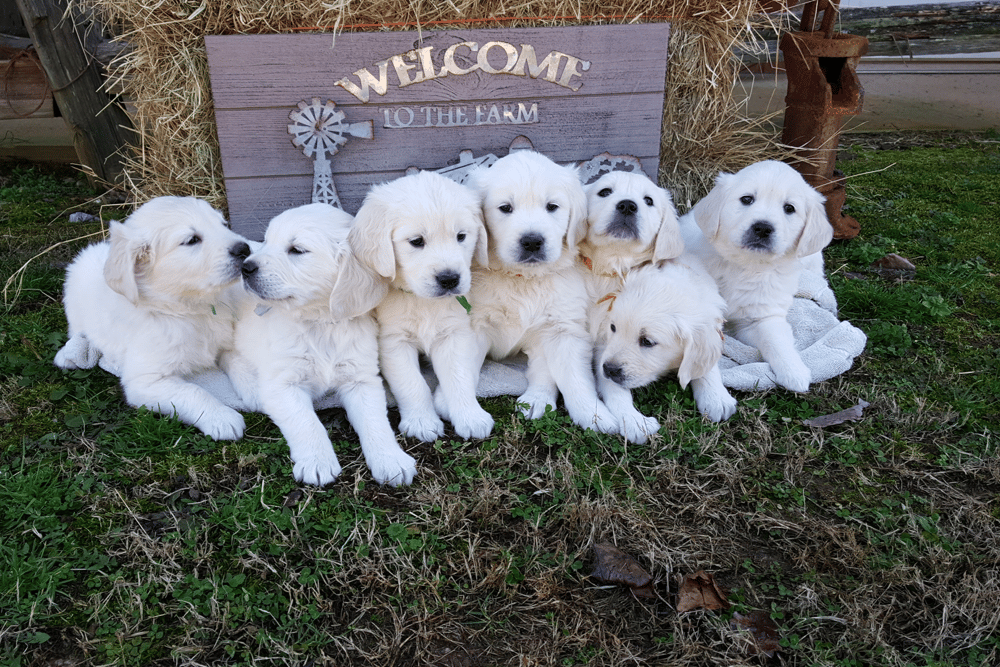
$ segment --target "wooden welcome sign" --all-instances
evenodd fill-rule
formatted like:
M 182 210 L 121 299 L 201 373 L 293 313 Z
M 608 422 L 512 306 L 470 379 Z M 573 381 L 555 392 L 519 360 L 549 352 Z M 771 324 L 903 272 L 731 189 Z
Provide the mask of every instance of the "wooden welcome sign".
M 411 168 L 452 171 L 457 178 L 467 167 L 506 155 L 513 140 L 525 136 L 537 150 L 562 163 L 588 160 L 601 153 L 636 156 L 649 176 L 657 178 L 669 24 L 526 29 L 287 35 L 208 36 L 206 42 L 224 177 L 233 229 L 260 240 L 269 220 L 283 210 L 314 201 L 328 201 L 354 214 L 371 185 L 398 178 Z

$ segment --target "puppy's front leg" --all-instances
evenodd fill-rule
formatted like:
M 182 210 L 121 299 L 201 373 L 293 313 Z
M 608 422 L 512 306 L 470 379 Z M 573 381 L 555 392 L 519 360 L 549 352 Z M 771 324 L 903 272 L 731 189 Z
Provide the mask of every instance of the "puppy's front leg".
M 593 346 L 587 333 L 581 328 L 580 332 L 562 330 L 554 331 L 535 349 L 528 352 L 530 361 L 541 355 L 546 361 L 548 371 L 562 397 L 571 419 L 580 427 L 606 433 L 621 434 L 621 428 L 618 421 L 598 395 L 594 375 L 591 369 Z M 529 374 L 529 393 L 531 379 Z
M 418 351 L 413 345 L 397 338 L 390 337 L 380 340 L 380 361 L 381 371 L 396 401 L 400 414 L 399 430 L 404 435 L 417 438 L 423 441 L 432 442 L 444 434 L 444 426 L 435 409 L 434 402 L 430 389 L 420 371 Z
M 431 350 L 431 361 L 440 385 L 434 395 L 435 407 L 440 415 L 451 422 L 456 433 L 463 438 L 487 438 L 495 425 L 492 416 L 481 407 L 476 397 L 477 382 L 482 363 L 478 361 L 477 346 L 474 336 L 470 332 L 455 332 Z
M 691 379 L 691 385 L 693 394 L 698 410 L 712 421 L 717 422 L 729 419 L 737 410 L 737 401 L 731 395 L 723 383 L 721 373 L 717 363 L 704 377 Z
M 239 440 L 243 435 L 246 426 L 243 417 L 239 412 L 223 404 L 205 389 L 178 377 L 147 374 L 122 374 L 122 384 L 127 402 L 134 407 L 143 406 L 162 414 L 175 415 L 183 422 L 193 425 L 214 440 Z
M 341 387 L 338 391 L 338 395 L 345 409 L 349 421 L 357 433 L 366 462 L 377 482 L 394 486 L 411 483 L 417 472 L 415 460 L 400 447 L 388 421 L 385 392 L 380 382 L 368 382 L 360 381 Z
M 527 419 L 536 419 L 542 417 L 549 405 L 554 410 L 557 404 L 558 390 L 554 379 L 544 356 L 541 352 L 527 351 L 528 357 L 528 364 L 526 370 L 527 389 L 517 400 L 518 407 Z
M 297 481 L 322 487 L 333 482 L 341 472 L 341 467 L 327 432 L 314 409 L 312 396 L 300 387 L 284 385 L 263 386 L 260 395 L 263 410 L 278 427 L 288 444 L 293 465 L 293 476 Z
M 613 416 L 617 419 L 622 433 L 628 441 L 638 444 L 646 443 L 650 435 L 656 433 L 660 427 L 658 420 L 652 417 L 647 417 L 635 408 L 631 391 L 615 382 L 606 376 L 598 364 L 596 375 L 597 379 L 598 392 Z
M 768 317 L 739 328 L 738 338 L 755 347 L 760 351 L 763 358 L 771 367 L 779 384 L 795 392 L 807 392 L 811 381 L 811 371 L 803 362 L 795 346 L 794 334 L 785 317 Z

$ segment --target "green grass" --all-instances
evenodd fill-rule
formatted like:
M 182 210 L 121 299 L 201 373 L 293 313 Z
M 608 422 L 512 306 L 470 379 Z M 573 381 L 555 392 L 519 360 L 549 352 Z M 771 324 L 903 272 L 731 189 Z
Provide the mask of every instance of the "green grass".
M 116 382 L 100 369 L 63 372 L 51 364 L 66 335 L 59 293 L 64 265 L 103 223 L 69 224 L 66 213 L 82 209 L 107 220 L 123 213 L 98 201 L 69 170 L 16 164 L 0 178 L 4 280 L 45 248 L 57 247 L 26 264 L 17 296 L 9 289 L 0 338 L 0 664 L 174 665 L 179 664 L 494 664 L 498 665 L 759 664 L 730 623 L 733 612 L 767 611 L 779 627 L 785 664 L 822 667 L 865 665 L 975 667 L 1000 663 L 1000 474 L 997 462 L 1000 320 L 1000 144 L 995 133 L 844 138 L 850 212 L 862 223 L 859 238 L 833 243 L 825 256 L 842 315 L 869 334 L 869 346 L 850 371 L 798 395 L 781 390 L 738 394 L 739 413 L 720 426 L 698 418 L 690 394 L 668 379 L 636 392 L 636 403 L 665 426 L 646 447 L 579 430 L 559 411 L 532 422 L 515 415 L 513 396 L 483 401 L 498 423 L 489 440 L 403 444 L 419 460 L 416 484 L 398 490 L 373 484 L 342 412 L 324 411 L 345 473 L 324 491 L 294 483 L 286 445 L 266 417 L 247 414 L 247 436 L 237 443 L 215 443 L 187 425 L 125 406 Z M 626 589 L 602 586 L 588 577 L 597 541 L 612 541 L 654 574 L 659 601 L 639 603 Z M 728 611 L 675 613 L 679 576 L 700 569 L 712 573 L 733 602 Z M 801 420 L 847 408 L 861 399 L 870 402 L 862 420 L 817 430 Z M 870 264 L 891 251 L 909 258 L 918 267 L 913 277 L 882 277 Z

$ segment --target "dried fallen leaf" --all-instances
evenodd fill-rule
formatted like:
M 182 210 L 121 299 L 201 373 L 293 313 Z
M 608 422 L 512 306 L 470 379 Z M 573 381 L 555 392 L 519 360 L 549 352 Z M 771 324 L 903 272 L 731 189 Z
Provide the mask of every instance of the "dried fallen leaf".
M 652 584 L 652 575 L 646 570 L 632 557 L 609 543 L 596 543 L 594 547 L 594 567 L 589 576 L 594 579 L 603 583 L 624 585 L 628 586 L 636 597 L 651 599 L 656 597 Z
M 902 271 L 916 271 L 915 265 L 907 259 L 895 253 L 891 253 L 872 263 L 873 268 L 880 269 Z
M 769 658 L 773 657 L 775 653 L 780 650 L 780 637 L 776 625 L 767 612 L 757 610 L 744 615 L 738 612 L 734 612 L 731 624 L 734 629 L 748 631 L 753 640 L 748 655 L 763 655 Z
M 677 612 L 680 613 L 700 608 L 711 610 L 723 609 L 728 607 L 728 602 L 722 589 L 715 581 L 713 576 L 700 569 L 693 574 L 683 575 L 678 595 Z
M 846 409 L 830 414 L 810 419 L 803 420 L 803 424 L 809 426 L 822 428 L 840 424 L 846 421 L 856 421 L 861 419 L 863 415 L 863 410 L 871 404 L 860 398 L 858 404 Z

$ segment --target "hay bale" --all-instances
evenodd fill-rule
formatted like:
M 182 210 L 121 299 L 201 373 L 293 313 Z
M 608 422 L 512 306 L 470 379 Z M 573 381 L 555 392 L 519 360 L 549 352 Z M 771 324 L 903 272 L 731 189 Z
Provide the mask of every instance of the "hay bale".
M 592 0 L 526 0 L 507 12 L 495 3 L 483 0 L 391 0 L 310 2 L 306 0 L 266 3 L 248 0 L 215 3 L 172 0 L 73 0 L 73 4 L 92 12 L 130 47 L 110 65 L 111 85 L 120 86 L 131 103 L 137 135 L 133 154 L 127 160 L 125 187 L 137 203 L 165 194 L 198 196 L 223 209 L 226 205 L 203 35 L 285 33 L 314 29 L 337 32 L 355 31 L 556 26 L 669 21 L 672 25 L 661 148 L 660 184 L 670 188 L 681 208 L 704 194 L 718 170 L 737 170 L 752 161 L 784 155 L 773 132 L 763 131 L 761 123 L 744 117 L 731 92 L 739 74 L 732 47 L 747 45 L 763 18 L 758 0 L 656 0 L 623 4 L 612 15 L 601 9 L 606 5 Z

